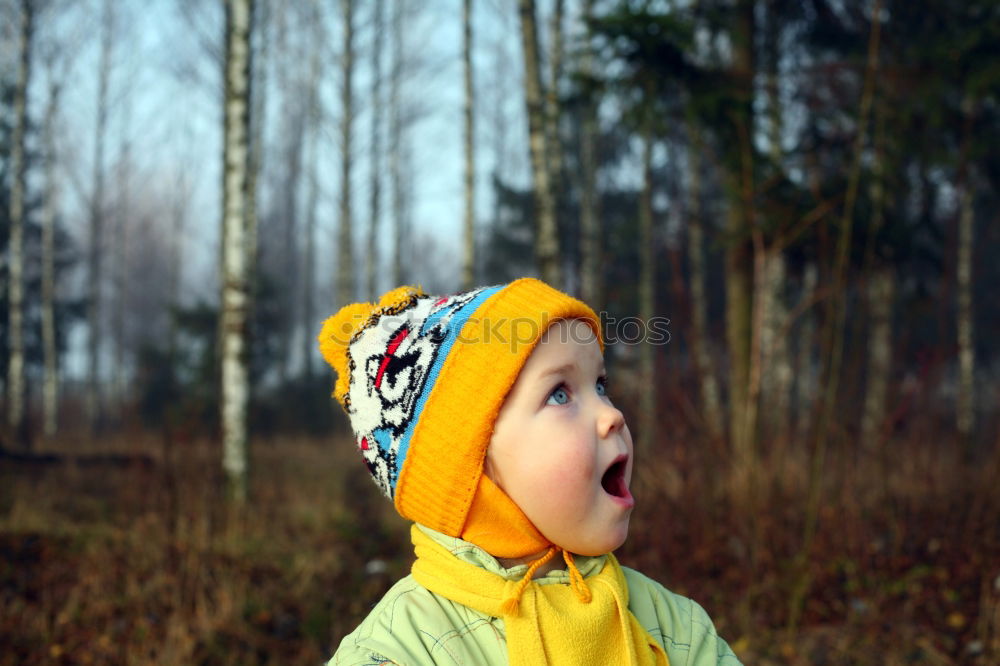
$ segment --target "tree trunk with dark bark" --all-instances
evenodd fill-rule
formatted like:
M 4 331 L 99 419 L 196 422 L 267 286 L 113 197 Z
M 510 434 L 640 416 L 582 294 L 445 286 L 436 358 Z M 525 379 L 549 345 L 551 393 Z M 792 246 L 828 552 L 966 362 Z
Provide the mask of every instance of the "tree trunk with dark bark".
M 581 200 L 580 223 L 580 293 L 582 299 L 593 307 L 600 307 L 603 302 L 602 289 L 603 284 L 601 263 L 599 259 L 601 218 L 600 211 L 600 196 L 597 188 L 597 110 L 595 101 L 588 95 L 583 112 L 581 146 L 581 163 L 580 186 Z M 586 78 L 592 75 L 594 63 L 592 37 L 589 20 L 593 15 L 593 0 L 585 0 L 584 13 L 588 25 L 581 57 L 581 74 Z
M 464 75 L 464 122 L 465 174 L 464 182 L 465 202 L 465 215 L 464 222 L 462 284 L 463 289 L 471 289 L 475 284 L 475 159 L 474 108 L 475 94 L 473 76 L 472 45 L 472 0 L 463 0 L 463 53 Z
M 536 209 L 537 229 L 535 244 L 536 261 L 542 280 L 557 288 L 561 287 L 561 277 L 554 197 L 552 187 L 545 104 L 541 79 L 535 5 L 534 0 L 518 0 L 523 55 L 525 66 L 525 98 L 529 129 L 529 144 Z

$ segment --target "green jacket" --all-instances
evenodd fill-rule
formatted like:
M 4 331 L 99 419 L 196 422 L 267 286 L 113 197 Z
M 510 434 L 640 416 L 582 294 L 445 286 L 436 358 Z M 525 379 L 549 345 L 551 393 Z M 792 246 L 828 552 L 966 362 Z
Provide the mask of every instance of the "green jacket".
M 412 666 L 435 664 L 489 666 L 507 664 L 506 638 L 503 619 L 489 616 L 430 592 L 415 581 L 411 575 L 402 579 L 390 589 L 356 630 L 344 638 L 328 666 L 354 666 L 384 664 Z M 693 601 L 675 594 L 637 571 L 623 567 L 629 590 L 629 608 L 651 635 L 663 645 L 672 666 L 736 666 L 741 663 L 723 639 L 718 636 L 712 622 L 703 608 Z M 527 565 L 505 569 L 490 555 L 473 544 L 420 527 L 459 558 L 510 580 L 520 579 L 526 573 Z M 584 577 L 599 572 L 606 556 L 574 558 Z M 569 584 L 566 570 L 556 570 L 535 581 L 541 584 Z

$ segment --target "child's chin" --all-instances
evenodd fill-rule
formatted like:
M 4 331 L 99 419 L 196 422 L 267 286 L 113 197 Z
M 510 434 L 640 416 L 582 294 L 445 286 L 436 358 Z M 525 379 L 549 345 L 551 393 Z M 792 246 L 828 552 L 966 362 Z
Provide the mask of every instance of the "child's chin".
M 629 527 L 627 519 L 620 533 L 614 540 L 614 545 L 610 548 L 608 552 L 614 551 L 623 545 L 627 539 L 628 533 L 628 527 Z
M 623 545 L 627 538 L 627 524 L 620 533 L 610 534 L 606 538 L 598 542 L 582 545 L 577 549 L 570 549 L 574 554 L 585 556 L 595 556 L 604 555 L 614 551 Z

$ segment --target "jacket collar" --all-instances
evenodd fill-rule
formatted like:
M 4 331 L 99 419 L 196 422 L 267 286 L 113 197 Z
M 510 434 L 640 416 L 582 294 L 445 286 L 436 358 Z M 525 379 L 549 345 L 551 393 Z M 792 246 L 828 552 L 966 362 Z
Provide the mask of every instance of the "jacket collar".
M 417 528 L 440 545 L 448 550 L 458 559 L 500 576 L 506 580 L 514 581 L 519 580 L 526 574 L 529 564 L 522 564 L 509 568 L 504 568 L 497 559 L 478 546 L 462 539 L 449 536 L 417 523 Z M 601 571 L 608 555 L 599 556 L 574 556 L 574 561 L 584 578 Z M 535 579 L 535 582 L 543 585 L 556 583 L 569 584 L 570 578 L 567 569 L 556 569 L 541 577 Z

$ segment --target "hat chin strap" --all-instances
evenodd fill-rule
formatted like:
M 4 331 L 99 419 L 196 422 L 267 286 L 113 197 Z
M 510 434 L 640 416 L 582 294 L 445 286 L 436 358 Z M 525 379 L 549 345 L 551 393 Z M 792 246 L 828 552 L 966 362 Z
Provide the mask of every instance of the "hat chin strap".
M 591 592 L 581 573 L 576 566 L 571 553 L 559 547 L 551 546 L 546 553 L 531 563 L 525 574 L 514 589 L 512 595 L 503 601 L 501 608 L 505 615 L 518 615 L 521 597 L 533 578 L 535 573 L 539 568 L 552 559 L 557 552 L 561 552 L 570 576 L 570 586 L 576 594 L 581 603 L 590 603 L 592 596 Z
M 542 535 L 516 504 L 484 472 L 480 478 L 462 533 L 458 536 L 464 540 L 475 544 L 495 557 L 502 558 L 521 558 L 541 552 L 553 547 L 552 543 Z
M 570 576 L 570 583 L 581 602 L 588 603 L 591 599 L 590 591 L 574 562 L 572 554 L 546 539 L 507 494 L 483 472 L 480 479 L 461 538 L 480 547 L 495 557 L 502 558 L 522 558 L 544 551 L 542 555 L 531 562 L 525 574 L 513 591 L 512 595 L 503 602 L 503 609 L 506 614 L 517 614 L 521 597 L 537 571 L 557 554 L 561 553 Z

